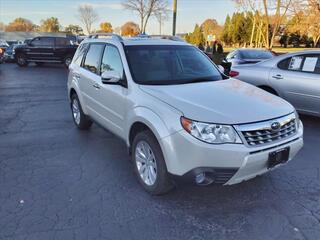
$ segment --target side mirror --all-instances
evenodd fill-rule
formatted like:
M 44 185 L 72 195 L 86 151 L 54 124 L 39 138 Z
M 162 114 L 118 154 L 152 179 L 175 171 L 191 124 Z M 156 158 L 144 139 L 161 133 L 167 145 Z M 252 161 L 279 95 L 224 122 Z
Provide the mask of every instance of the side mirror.
M 112 84 L 119 83 L 120 79 L 121 81 L 121 76 L 119 72 L 115 71 L 106 71 L 102 73 L 101 77 L 102 83 L 107 84 Z
M 225 69 L 222 65 L 219 65 L 217 66 L 220 71 L 220 72 L 224 73 Z

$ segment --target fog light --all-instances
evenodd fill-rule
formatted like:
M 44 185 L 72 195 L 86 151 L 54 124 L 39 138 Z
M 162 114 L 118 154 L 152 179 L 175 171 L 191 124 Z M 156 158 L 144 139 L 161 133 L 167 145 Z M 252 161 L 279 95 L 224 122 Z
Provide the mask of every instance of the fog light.
M 206 178 L 205 172 L 203 172 L 201 173 L 197 175 L 196 174 L 195 180 L 197 184 L 200 184 L 204 182 Z
M 209 185 L 214 182 L 214 178 L 213 178 L 211 173 L 207 174 L 204 172 L 200 173 L 195 176 L 195 181 L 197 185 L 204 186 Z

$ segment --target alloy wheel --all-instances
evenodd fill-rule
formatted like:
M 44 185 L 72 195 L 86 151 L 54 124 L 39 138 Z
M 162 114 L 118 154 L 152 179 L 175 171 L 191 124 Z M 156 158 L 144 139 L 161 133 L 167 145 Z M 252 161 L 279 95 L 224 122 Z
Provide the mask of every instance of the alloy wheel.
M 74 120 L 78 126 L 80 123 L 80 119 L 81 115 L 80 111 L 79 104 L 76 98 L 74 100 L 73 98 L 72 105 L 72 111 Z
M 151 186 L 155 184 L 157 177 L 157 168 L 156 159 L 154 154 L 149 144 L 145 141 L 141 141 L 137 143 L 135 151 L 135 160 L 138 172 L 142 180 L 146 185 Z

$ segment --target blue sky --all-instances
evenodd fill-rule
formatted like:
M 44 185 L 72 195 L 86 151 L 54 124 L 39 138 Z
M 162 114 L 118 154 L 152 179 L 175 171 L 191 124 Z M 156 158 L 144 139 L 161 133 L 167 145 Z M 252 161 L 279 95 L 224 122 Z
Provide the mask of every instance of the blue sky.
M 0 0 L 0 21 L 7 24 L 17 17 L 23 17 L 32 20 L 35 24 L 39 24 L 41 20 L 53 16 L 58 17 L 61 25 L 65 26 L 69 24 L 77 24 L 81 25 L 80 21 L 76 18 L 77 12 L 77 7 L 82 4 L 93 4 L 99 15 L 99 20 L 95 27 L 98 28 L 99 22 L 106 21 L 111 22 L 114 28 L 122 25 L 128 21 L 134 21 L 139 23 L 138 17 L 130 11 L 122 9 L 121 4 L 122 0 Z M 227 14 L 231 14 L 236 11 L 234 3 L 230 0 L 178 0 L 178 14 L 177 31 L 182 33 L 192 31 L 196 23 L 201 23 L 208 18 L 215 18 L 219 23 L 223 23 Z M 151 34 L 159 34 L 159 25 L 155 20 L 151 20 L 147 31 Z M 165 22 L 163 28 L 164 33 L 169 34 L 171 33 L 172 23 L 171 13 L 169 21 Z M 172 0 L 169 0 L 169 5 L 171 8 Z

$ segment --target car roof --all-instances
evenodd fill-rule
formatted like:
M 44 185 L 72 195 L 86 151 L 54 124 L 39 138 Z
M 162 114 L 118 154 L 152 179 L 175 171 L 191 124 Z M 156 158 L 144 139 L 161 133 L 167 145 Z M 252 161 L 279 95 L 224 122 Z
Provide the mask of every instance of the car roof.
M 91 38 L 89 37 L 84 40 L 83 43 L 98 42 L 109 43 L 113 44 L 121 42 L 123 45 L 128 46 L 149 45 L 172 45 L 183 46 L 183 45 L 187 46 L 191 45 L 181 39 L 176 37 L 168 36 L 156 36 L 152 37 L 147 36 L 139 37 L 125 37 L 123 38 L 119 36 L 114 34 L 104 36 L 95 38 L 95 37 Z

